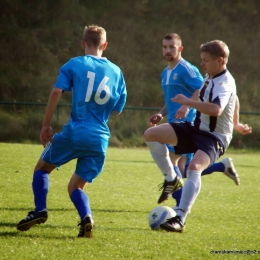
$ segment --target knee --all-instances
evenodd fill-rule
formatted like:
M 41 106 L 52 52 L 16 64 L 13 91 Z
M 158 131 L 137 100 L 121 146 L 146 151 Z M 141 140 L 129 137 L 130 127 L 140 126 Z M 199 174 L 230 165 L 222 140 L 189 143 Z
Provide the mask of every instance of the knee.
M 75 189 L 76 188 L 72 187 L 69 183 L 67 188 L 69 196 L 71 197 L 71 195 Z
M 199 171 L 201 170 L 201 164 L 196 161 L 192 160 L 189 165 L 188 168 L 188 170 L 192 170 Z
M 36 165 L 34 169 L 34 173 L 35 172 L 39 170 L 45 171 L 49 173 L 53 172 L 52 171 L 55 167 L 54 165 L 50 164 L 47 163 L 40 158 Z
M 153 130 L 152 132 L 153 129 L 152 128 L 148 128 L 144 133 L 144 140 L 147 141 L 154 141 L 152 140 L 152 136 Z

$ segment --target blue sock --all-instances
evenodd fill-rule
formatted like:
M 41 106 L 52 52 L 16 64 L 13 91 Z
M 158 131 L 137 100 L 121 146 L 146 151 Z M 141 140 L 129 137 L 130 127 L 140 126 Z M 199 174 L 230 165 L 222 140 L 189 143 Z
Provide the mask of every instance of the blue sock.
M 210 166 L 201 173 L 201 176 L 213 173 L 214 172 L 224 172 L 225 168 L 224 164 L 221 162 L 217 162 L 219 163 L 215 163 Z
M 181 198 L 182 192 L 182 188 L 172 193 L 172 197 L 176 200 L 176 206 L 180 206 L 179 205 Z M 174 166 L 174 169 L 177 175 L 182 179 L 182 175 L 178 167 L 179 166 Z
M 84 193 L 84 191 L 80 189 L 77 189 L 73 191 L 71 195 L 71 200 L 75 206 L 81 219 L 81 222 L 85 217 L 87 215 L 92 215 L 91 209 L 90 207 L 89 200 L 88 196 Z
M 35 210 L 36 212 L 44 210 L 44 209 L 47 210 L 46 202 L 47 198 L 47 194 L 49 189 L 49 175 L 46 171 L 40 170 L 36 171 L 35 170 L 33 177 L 32 187 L 34 195 Z

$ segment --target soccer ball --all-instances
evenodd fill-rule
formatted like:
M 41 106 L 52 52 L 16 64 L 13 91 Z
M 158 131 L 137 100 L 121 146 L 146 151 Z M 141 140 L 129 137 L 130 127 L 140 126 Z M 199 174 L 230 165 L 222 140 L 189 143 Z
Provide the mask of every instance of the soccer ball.
M 160 225 L 164 223 L 169 219 L 176 216 L 176 212 L 171 208 L 167 206 L 158 206 L 152 210 L 149 215 L 148 220 L 149 225 L 152 230 L 156 230 L 160 229 Z

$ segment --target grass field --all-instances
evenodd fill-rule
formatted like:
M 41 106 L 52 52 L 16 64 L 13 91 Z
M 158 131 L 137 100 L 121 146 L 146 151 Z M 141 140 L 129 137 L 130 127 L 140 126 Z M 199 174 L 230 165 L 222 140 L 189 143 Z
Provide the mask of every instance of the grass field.
M 147 219 L 150 211 L 157 206 L 156 202 L 160 194 L 157 185 L 163 181 L 162 176 L 153 161 L 147 149 L 123 149 L 109 148 L 103 173 L 90 185 L 85 189 L 90 199 L 95 226 L 93 239 L 77 238 L 79 217 L 67 194 L 67 183 L 74 170 L 75 160 L 61 167 L 60 171 L 54 171 L 51 175 L 51 181 L 48 199 L 49 219 L 44 225 L 38 225 L 26 232 L 18 232 L 15 227 L 18 221 L 25 217 L 28 211 L 33 210 L 33 198 L 31 189 L 32 173 L 35 164 L 42 150 L 41 145 L 10 144 L 0 143 L 1 166 L 0 181 L 1 194 L 0 205 L 1 210 L 0 223 L 0 259 L 46 259 L 50 260 L 55 259 L 102 259 L 106 260 L 123 259 L 154 259 L 158 260 L 183 259 L 260 259 L 260 205 L 259 201 L 260 187 L 260 175 L 259 164 L 260 152 L 237 151 L 231 150 L 225 155 L 233 158 L 236 168 L 241 176 L 241 186 L 237 186 L 229 179 L 221 173 L 215 173 L 209 176 L 202 177 L 202 189 L 192 210 L 187 219 L 185 232 L 181 234 L 150 230 Z M 219 250 L 243 250 L 243 254 L 234 252 L 229 254 L 212 254 Z M 170 206 L 174 206 L 174 202 L 172 198 L 164 204 Z

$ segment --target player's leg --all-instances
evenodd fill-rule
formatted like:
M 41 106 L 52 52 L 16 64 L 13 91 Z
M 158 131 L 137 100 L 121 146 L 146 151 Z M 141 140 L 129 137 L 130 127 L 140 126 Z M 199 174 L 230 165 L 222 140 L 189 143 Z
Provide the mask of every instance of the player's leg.
M 85 152 L 84 156 L 79 157 L 78 159 L 75 173 L 72 176 L 69 183 L 68 188 L 69 195 L 80 217 L 80 222 L 79 224 L 80 228 L 79 232 L 78 237 L 83 237 L 90 238 L 93 236 L 93 232 L 94 222 L 92 217 L 92 213 L 90 205 L 89 198 L 85 192 L 84 193 L 84 188 L 86 183 L 92 183 L 96 177 L 100 174 L 102 170 L 104 165 L 105 157 L 104 153 L 98 153 L 93 156 L 86 152 Z
M 183 158 L 186 160 L 183 160 L 183 162 L 184 166 L 179 166 L 180 169 L 183 169 L 181 170 L 183 177 L 183 178 L 187 178 L 187 170 L 190 163 L 193 157 L 193 153 L 188 153 L 190 154 L 185 154 L 187 155 Z
M 182 178 L 186 178 L 187 169 L 193 157 L 193 153 L 188 153 L 190 154 L 183 154 L 179 160 L 178 163 L 178 169 L 175 169 L 175 170 L 178 175 L 178 170 L 180 176 L 181 174 Z M 179 206 L 180 201 L 182 193 L 183 186 L 181 189 L 172 193 L 172 197 L 176 200 L 176 206 L 173 207 L 174 210 L 177 210 Z
M 214 172 L 221 172 L 234 181 L 236 185 L 240 185 L 240 179 L 238 174 L 235 168 L 233 163 L 232 158 L 225 158 L 218 162 L 217 162 L 210 166 L 202 172 L 201 176 L 205 175 L 210 174 Z
M 86 181 L 81 178 L 76 174 L 74 173 L 71 178 L 68 187 L 69 197 L 70 195 L 71 200 L 79 214 L 81 220 L 79 224 L 80 226 L 80 231 L 78 235 L 78 237 L 86 237 L 91 238 L 92 236 L 92 231 L 94 224 L 94 222 L 92 218 L 92 212 L 90 206 L 89 199 L 86 193 L 84 193 L 84 187 L 86 183 Z
M 222 164 L 222 160 L 221 162 L 217 162 L 213 164 L 204 170 L 202 171 L 201 176 L 207 175 L 212 173 L 215 172 L 220 172 L 224 173 L 225 169 L 225 167 L 223 163 Z M 187 172 L 188 167 L 190 162 L 192 158 L 192 156 L 188 158 L 187 159 L 187 160 L 184 167 L 182 166 L 178 167 L 181 169 L 185 168 L 184 169 L 184 172 L 182 172 L 183 178 L 186 178 Z
M 204 152 L 199 149 L 195 154 L 188 168 L 187 175 L 187 179 L 184 185 L 181 200 L 178 211 L 176 216 L 165 223 L 161 225 L 161 228 L 168 231 L 177 232 L 182 232 L 185 227 L 185 222 L 186 218 L 196 199 L 200 191 L 201 187 L 201 171 L 205 168 L 210 164 L 210 159 L 208 155 Z
M 171 147 L 173 146 L 167 144 L 167 148 L 169 149 L 169 155 L 173 165 L 174 170 L 179 178 L 182 179 L 183 177 L 179 167 L 180 164 L 181 166 L 184 160 L 185 162 L 185 156 L 176 155 L 174 152 L 174 147 Z M 174 208 L 179 205 L 182 193 L 182 186 L 180 189 L 173 192 L 172 194 L 173 200 L 174 198 L 176 202 L 176 206 Z
M 208 174 L 212 174 L 214 172 L 220 172 L 224 173 L 225 167 L 223 163 L 221 162 L 217 162 L 213 164 L 204 170 L 201 174 L 201 176 L 208 175 Z
M 38 224 L 45 223 L 48 217 L 47 210 L 46 202 L 47 200 L 47 195 L 49 188 L 49 174 L 55 167 L 54 165 L 50 164 L 47 163 L 40 158 L 35 168 L 35 170 L 33 176 L 32 186 L 34 197 L 35 208 L 34 211 L 30 211 L 27 216 L 27 217 L 21 220 L 17 225 L 17 229 L 21 231 L 26 231 L 30 229 L 33 225 Z
M 190 163 L 187 172 L 187 179 L 184 186 L 183 191 L 180 207 L 183 210 L 179 213 L 182 217 L 183 223 L 185 222 L 185 219 L 191 208 L 194 202 L 200 191 L 201 185 L 201 174 L 202 170 L 206 168 L 210 163 L 210 159 L 209 156 L 203 151 L 199 150 L 194 154 L 193 158 Z
M 186 178 L 186 169 L 187 171 L 186 167 L 188 166 L 186 166 L 189 160 L 188 156 L 185 154 L 183 155 L 182 155 L 178 162 L 178 167 L 181 173 L 183 178 Z
M 21 231 L 25 231 L 29 230 L 32 226 L 36 224 L 40 224 L 46 222 L 48 217 L 46 201 L 49 188 L 49 175 L 56 166 L 59 166 L 65 163 L 71 159 L 70 155 L 71 151 L 66 149 L 67 143 L 60 137 L 59 133 L 53 136 L 53 143 L 48 143 L 43 152 L 35 167 L 33 176 L 32 187 L 34 198 L 35 210 L 29 212 L 26 218 L 22 219 L 17 225 L 17 229 Z
M 209 167 L 202 171 L 201 176 L 212 174 L 214 172 L 219 172 L 223 173 L 228 177 L 234 181 L 236 185 L 240 185 L 240 179 L 238 174 L 235 168 L 233 163 L 232 158 L 225 158 L 218 162 L 217 162 L 209 166 Z M 183 168 L 183 164 L 178 163 L 179 167 L 181 170 L 184 179 L 185 177 L 186 179 L 187 170 L 189 163 L 192 157 L 190 158 L 189 158 L 184 168 L 184 173 L 182 170 Z
M 200 191 L 201 185 L 201 172 L 216 161 L 222 153 L 223 147 L 220 147 L 218 143 L 213 136 L 211 137 L 203 135 L 198 134 L 193 131 L 193 137 L 191 136 L 190 143 L 194 139 L 193 145 L 197 146 L 197 150 L 194 155 L 194 156 L 189 165 L 187 173 L 187 179 L 184 185 L 181 200 L 178 211 L 176 216 L 163 224 L 161 224 L 161 228 L 172 232 L 182 232 L 185 227 L 185 222 L 186 218 L 192 207 Z M 183 139 L 179 139 L 178 147 L 185 145 L 190 145 Z M 175 131 L 179 131 L 178 129 Z M 178 133 L 179 138 L 179 132 Z
M 161 203 L 168 199 L 172 192 L 179 189 L 183 186 L 183 182 L 177 175 L 173 168 L 171 160 L 169 156 L 169 152 L 165 144 L 169 143 L 173 145 L 177 144 L 177 138 L 175 132 L 170 124 L 162 124 L 155 127 L 152 127 L 146 130 L 144 134 L 144 138 L 152 156 L 154 160 L 164 176 L 165 180 L 163 184 L 161 185 L 162 193 L 157 203 Z

